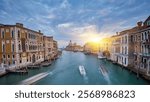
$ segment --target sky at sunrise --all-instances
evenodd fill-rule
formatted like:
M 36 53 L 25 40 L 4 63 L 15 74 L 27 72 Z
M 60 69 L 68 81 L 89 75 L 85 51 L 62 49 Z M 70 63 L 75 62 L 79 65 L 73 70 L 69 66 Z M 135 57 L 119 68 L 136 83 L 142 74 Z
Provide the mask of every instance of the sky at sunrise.
M 16 22 L 23 23 L 25 27 L 36 30 L 40 30 L 46 35 L 55 37 L 53 38 L 58 41 L 59 47 L 64 47 L 68 44 L 69 40 L 73 40 L 71 41 L 76 42 L 79 44 L 84 44 L 84 43 L 93 39 L 96 38 L 100 39 L 107 36 L 112 36 L 117 32 L 136 26 L 137 21 L 144 21 L 150 14 L 150 0 L 0 0 L 0 23 L 5 24 L 15 24 Z

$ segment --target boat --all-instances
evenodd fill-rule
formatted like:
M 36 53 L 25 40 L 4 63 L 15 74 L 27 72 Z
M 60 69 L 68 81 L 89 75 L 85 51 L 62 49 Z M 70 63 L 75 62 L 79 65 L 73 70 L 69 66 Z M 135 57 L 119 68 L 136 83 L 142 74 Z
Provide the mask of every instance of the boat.
M 101 64 L 99 68 L 100 70 L 104 77 L 105 76 L 106 76 L 108 72 L 106 68 L 102 65 Z
M 90 55 L 91 54 L 90 51 L 85 51 L 84 54 L 86 55 Z
M 86 72 L 84 66 L 81 66 L 80 64 L 79 68 L 80 74 L 84 76 L 86 75 Z
M 101 53 L 98 54 L 98 59 L 105 59 L 106 57 Z

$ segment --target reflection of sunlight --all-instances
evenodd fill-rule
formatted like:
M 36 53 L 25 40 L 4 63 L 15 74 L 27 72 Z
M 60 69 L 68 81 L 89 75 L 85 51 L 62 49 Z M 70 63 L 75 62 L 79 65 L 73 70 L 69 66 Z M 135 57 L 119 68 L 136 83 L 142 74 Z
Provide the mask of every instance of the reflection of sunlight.
M 101 40 L 98 38 L 91 38 L 91 41 L 97 43 Z
M 87 42 L 91 42 L 98 43 L 99 42 L 101 38 L 99 34 L 90 33 L 87 33 L 80 35 L 81 39 L 83 39 L 83 41 Z
M 100 41 L 105 37 L 109 35 L 105 32 L 98 32 L 97 28 L 96 27 L 96 26 L 91 25 L 91 26 L 84 28 L 85 29 L 81 31 L 79 35 L 78 33 L 78 38 L 82 40 L 81 41 L 85 42 L 83 43 L 89 42 L 98 43 L 96 44 L 100 43 Z

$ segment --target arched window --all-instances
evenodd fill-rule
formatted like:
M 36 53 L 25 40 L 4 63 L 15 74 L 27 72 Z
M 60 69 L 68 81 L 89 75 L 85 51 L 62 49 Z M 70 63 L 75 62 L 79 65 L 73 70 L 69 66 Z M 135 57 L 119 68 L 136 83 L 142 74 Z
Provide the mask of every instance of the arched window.
M 18 29 L 18 38 L 20 38 L 20 31 Z
M 18 47 L 19 49 L 20 50 L 21 50 L 21 46 L 20 43 Z

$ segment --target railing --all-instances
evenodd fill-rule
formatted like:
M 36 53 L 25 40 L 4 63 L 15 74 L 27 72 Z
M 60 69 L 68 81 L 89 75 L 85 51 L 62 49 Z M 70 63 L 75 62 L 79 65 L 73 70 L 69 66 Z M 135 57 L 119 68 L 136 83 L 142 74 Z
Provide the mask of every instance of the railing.
M 144 40 L 142 40 L 142 43 L 145 44 L 150 44 L 150 40 L 148 39 Z
M 141 57 L 142 56 L 150 57 L 150 53 L 140 53 Z

